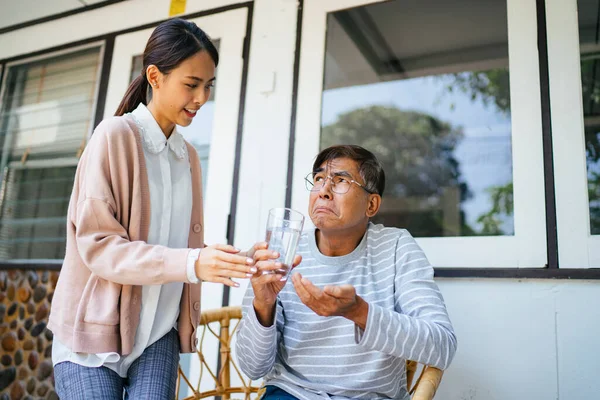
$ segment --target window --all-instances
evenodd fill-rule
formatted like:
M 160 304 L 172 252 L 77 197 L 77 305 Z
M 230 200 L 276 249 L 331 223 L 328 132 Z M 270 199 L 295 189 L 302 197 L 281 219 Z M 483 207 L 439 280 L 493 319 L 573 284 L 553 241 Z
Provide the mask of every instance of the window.
M 448 2 L 441 0 L 397 0 L 391 1 L 334 0 L 317 4 L 305 3 L 304 19 L 320 23 L 305 24 L 302 35 L 292 207 L 306 209 L 308 196 L 301 186 L 301 177 L 310 171 L 311 164 L 319 150 L 334 144 L 358 144 L 374 152 L 383 163 L 386 174 L 386 190 L 380 213 L 373 222 L 409 229 L 437 267 L 543 267 L 546 263 L 545 210 L 540 95 L 535 2 L 459 0 Z
M 384 165 L 387 187 L 381 211 L 373 222 L 410 229 L 413 235 L 421 237 L 494 235 L 514 235 L 512 174 L 511 117 L 508 59 L 507 10 L 504 2 L 426 0 L 410 5 L 402 1 L 393 1 L 333 12 L 328 15 L 320 149 L 336 144 L 358 144 L 373 151 Z
M 101 47 L 96 45 L 78 51 L 7 66 L 0 113 L 0 144 L 1 152 L 0 169 L 2 176 L 0 195 L 0 259 L 59 259 L 64 258 L 66 215 L 78 158 L 82 153 L 92 128 L 100 61 Z
M 600 10 L 600 0 L 576 0 L 568 1 L 546 0 L 548 43 L 549 83 L 550 92 L 552 133 L 556 190 L 557 226 L 559 263 L 561 268 L 600 268 L 600 96 L 600 28 L 597 17 Z
M 579 36 L 581 56 L 582 100 L 584 123 L 584 135 L 586 156 L 589 204 L 590 232 L 594 236 L 600 234 L 600 22 L 597 17 L 600 10 L 600 1 L 578 0 L 579 12 Z

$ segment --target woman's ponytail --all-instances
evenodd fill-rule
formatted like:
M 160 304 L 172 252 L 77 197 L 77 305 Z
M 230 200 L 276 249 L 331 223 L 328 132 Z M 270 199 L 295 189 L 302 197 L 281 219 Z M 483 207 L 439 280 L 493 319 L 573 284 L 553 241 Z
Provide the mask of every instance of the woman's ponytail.
M 135 110 L 140 103 L 147 105 L 147 100 L 148 82 L 145 75 L 145 70 L 144 73 L 138 76 L 129 86 L 123 98 L 116 111 L 115 116 L 121 116 L 134 110 Z

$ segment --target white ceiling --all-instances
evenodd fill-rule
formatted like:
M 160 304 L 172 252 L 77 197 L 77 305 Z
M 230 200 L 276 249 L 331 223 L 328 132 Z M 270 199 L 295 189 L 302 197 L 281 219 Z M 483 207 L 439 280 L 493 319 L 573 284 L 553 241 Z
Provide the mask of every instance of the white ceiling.
M 478 70 L 501 66 L 507 61 L 494 61 L 494 65 L 482 64 L 486 60 L 508 60 L 507 10 L 505 0 L 394 0 L 375 4 L 363 7 L 381 35 L 390 52 L 401 64 L 406 73 L 378 75 L 373 69 L 348 34 L 335 18 L 328 18 L 326 59 L 325 68 L 325 85 L 326 89 L 432 74 L 441 68 L 445 73 L 462 71 L 466 64 L 479 63 Z M 473 64 L 468 68 L 476 68 Z
M 105 0 L 12 0 L 0 0 L 0 28 L 22 23 L 41 18 L 90 5 L 107 1 Z

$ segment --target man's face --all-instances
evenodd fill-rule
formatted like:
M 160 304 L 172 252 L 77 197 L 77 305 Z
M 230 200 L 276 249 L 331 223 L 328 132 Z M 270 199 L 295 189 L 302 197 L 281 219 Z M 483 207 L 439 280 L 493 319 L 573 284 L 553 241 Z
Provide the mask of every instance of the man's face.
M 354 228 L 361 229 L 369 218 L 368 212 L 370 196 L 377 196 L 371 195 L 358 185 L 351 183 L 348 192 L 344 194 L 335 193 L 332 189 L 332 180 L 325 178 L 339 176 L 344 178 L 348 181 L 353 180 L 364 186 L 365 183 L 360 175 L 357 162 L 349 158 L 337 158 L 324 163 L 314 172 L 315 182 L 324 178 L 325 183 L 319 191 L 310 191 L 309 214 L 316 228 L 322 231 L 333 231 L 346 230 Z

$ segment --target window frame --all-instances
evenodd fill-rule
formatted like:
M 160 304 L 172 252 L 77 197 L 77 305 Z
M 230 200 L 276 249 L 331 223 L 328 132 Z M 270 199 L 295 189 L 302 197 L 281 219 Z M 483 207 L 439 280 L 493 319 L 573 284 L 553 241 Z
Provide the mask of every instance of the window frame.
M 507 0 L 508 33 L 511 104 L 514 201 L 515 205 L 514 218 L 515 235 L 511 236 L 416 238 L 436 268 L 543 268 L 547 265 L 546 206 L 544 182 L 544 158 L 542 142 L 541 93 L 537 23 L 537 8 L 535 0 Z M 308 194 L 303 186 L 302 178 L 310 169 L 315 156 L 318 152 L 321 129 L 321 113 L 324 67 L 327 13 L 335 11 L 382 2 L 382 0 L 329 0 L 325 2 L 305 2 L 303 8 L 303 19 L 312 23 L 302 25 L 298 82 L 297 115 L 295 122 L 295 139 L 293 146 L 291 207 L 306 211 L 308 203 Z
M 585 142 L 585 130 L 582 93 L 581 62 L 578 13 L 577 0 L 545 0 L 547 18 L 549 83 L 550 95 L 554 169 L 555 173 L 557 216 L 558 251 L 560 268 L 600 268 L 600 235 L 591 235 Z
M 91 138 L 94 128 L 94 118 L 99 105 L 98 103 L 102 73 L 103 60 L 106 47 L 106 42 L 103 40 L 88 43 L 83 45 L 75 46 L 60 50 L 46 53 L 35 56 L 24 58 L 4 64 L 4 69 L 0 68 L 0 76 L 4 77 L 8 77 L 8 73 L 10 72 L 10 68 L 27 64 L 46 59 L 50 59 L 58 56 L 65 55 L 92 48 L 99 47 L 98 60 L 98 68 L 96 72 L 97 77 L 93 96 L 94 102 L 91 111 L 92 118 L 88 127 L 87 139 Z M 2 110 L 5 91 L 7 90 L 5 83 L 6 79 L 3 79 L 0 83 L 0 110 Z M 50 157 L 49 160 L 54 159 Z M 73 166 L 77 165 L 76 162 Z
M 86 136 L 86 144 L 90 138 L 94 130 L 95 116 L 98 105 L 103 63 L 106 46 L 106 41 L 102 40 L 97 40 L 82 45 L 74 46 L 59 50 L 47 52 L 34 56 L 25 57 L 3 64 L 0 73 L 0 110 L 5 106 L 3 102 L 5 93 L 8 89 L 6 83 L 11 68 L 29 64 L 35 62 L 73 53 L 92 48 L 98 48 L 98 64 L 96 74 L 96 80 L 94 88 L 93 103 L 90 113 L 90 119 Z M 33 160 L 28 160 L 23 163 L 19 161 L 9 161 L 4 165 L 0 166 L 0 174 L 3 178 L 11 169 L 29 169 L 46 168 L 69 167 L 76 167 L 79 160 L 80 153 L 74 152 L 73 157 L 45 157 L 41 159 Z M 2 260 L 2 263 L 47 264 L 62 263 L 63 259 L 34 259 L 10 258 L 12 259 Z M 4 201 L 0 197 L 0 204 Z M 0 182 L 0 190 L 2 186 Z

